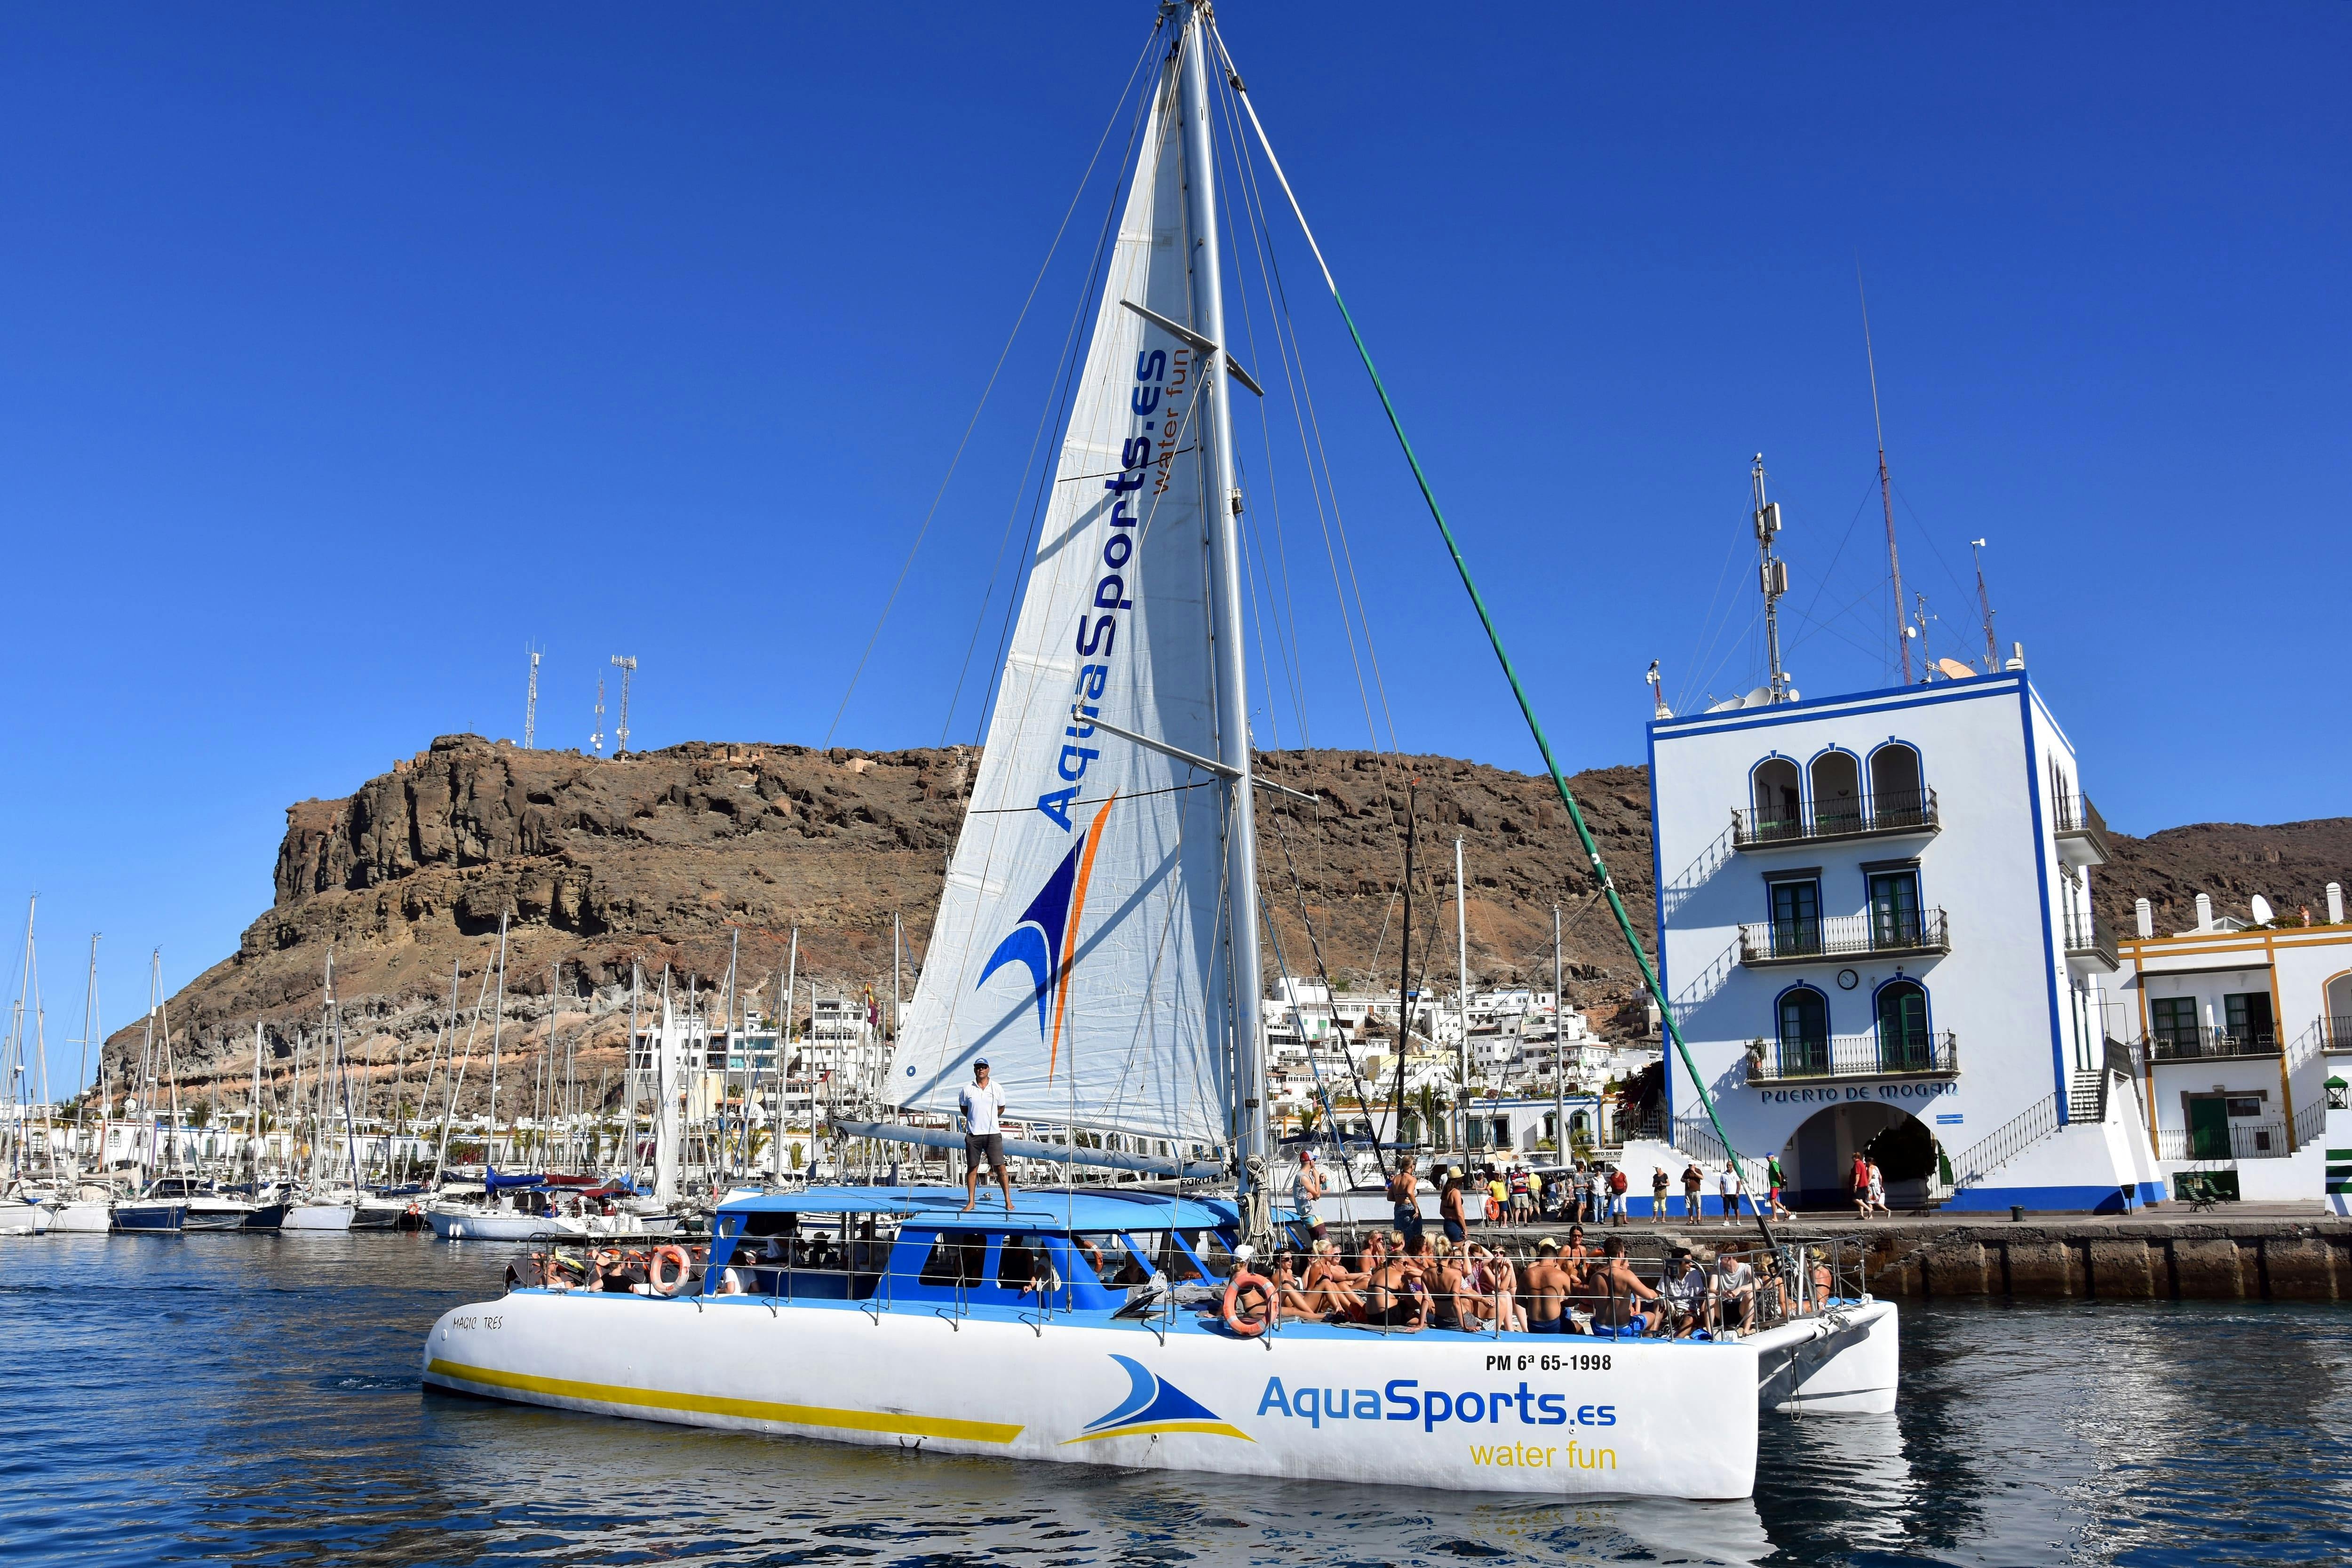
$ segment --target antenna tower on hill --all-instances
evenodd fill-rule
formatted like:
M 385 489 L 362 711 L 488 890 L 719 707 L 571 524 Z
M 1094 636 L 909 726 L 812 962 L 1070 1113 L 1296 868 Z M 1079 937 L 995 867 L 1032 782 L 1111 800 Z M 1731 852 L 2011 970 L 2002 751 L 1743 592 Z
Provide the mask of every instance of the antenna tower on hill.
M 523 744 L 525 750 L 534 749 L 535 736 L 535 717 L 539 681 L 539 672 L 542 656 L 541 651 L 528 646 L 529 669 Z
M 635 656 L 613 656 L 610 662 L 622 670 L 619 710 L 614 737 L 616 755 L 627 750 L 629 734 L 628 711 L 632 677 L 639 663 Z
M 592 751 L 598 755 L 602 755 L 604 721 L 605 710 L 604 678 L 600 672 L 597 681 L 597 690 L 594 707 L 595 723 L 591 738 Z

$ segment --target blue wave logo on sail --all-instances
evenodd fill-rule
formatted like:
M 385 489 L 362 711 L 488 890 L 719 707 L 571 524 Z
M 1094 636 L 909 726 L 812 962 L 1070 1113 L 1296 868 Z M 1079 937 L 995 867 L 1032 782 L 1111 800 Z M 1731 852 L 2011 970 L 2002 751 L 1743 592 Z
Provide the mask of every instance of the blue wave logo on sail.
M 1115 1354 L 1110 1358 L 1120 1365 L 1130 1380 L 1129 1393 L 1114 1409 L 1087 1426 L 1079 1436 L 1065 1440 L 1063 1447 L 1116 1436 L 1178 1433 L 1190 1433 L 1230 1436 L 1254 1442 L 1248 1434 L 1231 1425 L 1130 1357 Z
M 1097 811 L 1081 841 L 1065 857 L 1022 914 L 1014 929 L 995 947 L 975 987 L 984 986 L 998 970 L 1016 962 L 1025 966 L 1031 974 L 1041 1039 L 1049 1042 L 1048 1082 L 1055 1077 L 1066 1014 L 1068 984 L 1094 863 L 1108 816 L 1118 796 L 1114 794 Z

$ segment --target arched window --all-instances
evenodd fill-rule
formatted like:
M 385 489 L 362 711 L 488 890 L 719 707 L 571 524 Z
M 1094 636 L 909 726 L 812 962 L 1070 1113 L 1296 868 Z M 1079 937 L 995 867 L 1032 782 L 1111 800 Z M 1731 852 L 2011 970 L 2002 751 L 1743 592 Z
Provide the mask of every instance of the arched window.
M 1802 835 L 1801 780 L 1795 762 L 1777 755 L 1759 763 L 1752 773 L 1755 839 L 1794 838 Z
M 1918 752 L 1909 744 L 1892 741 L 1875 749 L 1870 756 L 1869 766 L 1874 821 L 1880 827 L 1915 826 L 1927 823 L 1927 805 Z
M 2322 1032 L 2330 1050 L 2352 1049 L 2352 973 L 2332 978 L 2325 987 L 2326 1026 Z
M 1800 985 L 1781 994 L 1778 1006 L 1780 1067 L 1782 1077 L 1827 1075 L 1831 1068 L 1828 1003 L 1824 994 L 1811 986 Z
M 1927 1002 L 1925 989 L 1913 981 L 1896 980 L 1879 988 L 1874 1002 L 1881 1070 L 1901 1072 L 1926 1070 L 1931 1064 Z
M 1816 832 L 1825 835 L 1849 833 L 1861 829 L 1863 803 L 1859 764 L 1852 752 L 1831 749 L 1815 757 L 1811 765 L 1811 800 Z

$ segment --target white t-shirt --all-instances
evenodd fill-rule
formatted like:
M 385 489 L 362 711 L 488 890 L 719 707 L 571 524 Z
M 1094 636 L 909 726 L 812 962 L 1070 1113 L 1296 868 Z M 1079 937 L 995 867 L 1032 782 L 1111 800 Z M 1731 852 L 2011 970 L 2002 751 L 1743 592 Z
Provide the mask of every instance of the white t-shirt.
M 969 1133 L 981 1136 L 1000 1133 L 1000 1121 L 1005 1103 L 1002 1086 L 992 1080 L 988 1085 L 966 1084 L 960 1091 L 958 1103 Z

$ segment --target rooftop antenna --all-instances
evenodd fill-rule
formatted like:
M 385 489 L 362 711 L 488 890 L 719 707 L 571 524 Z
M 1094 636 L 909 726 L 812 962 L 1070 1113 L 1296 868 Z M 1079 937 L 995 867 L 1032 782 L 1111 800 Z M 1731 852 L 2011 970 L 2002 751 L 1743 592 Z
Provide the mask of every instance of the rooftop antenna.
M 1891 502 L 1891 484 L 1885 453 L 1883 426 L 1875 378 L 1874 357 L 1867 315 L 1866 294 L 1863 287 L 1863 277 L 1857 259 L 1857 289 L 1861 305 L 1877 441 L 1878 468 L 1894 598 L 1898 629 L 1898 649 L 1901 658 L 1903 685 L 1908 686 L 1912 679 L 1911 662 L 1902 605 L 1904 595 Z
M 633 656 L 613 656 L 610 663 L 623 671 L 618 720 L 614 735 L 616 755 L 627 750 L 629 734 L 628 722 L 628 708 L 632 676 L 639 661 Z
M 1671 709 L 1664 700 L 1659 660 L 1654 659 L 1650 664 L 1645 679 L 1653 693 L 1654 708 L 1654 718 L 1660 720 L 1671 719 L 1674 715 Z
M 1990 604 L 1981 561 L 1981 552 L 1988 542 L 1984 538 L 1970 541 L 1970 546 L 1975 563 L 1976 576 L 1985 641 L 1984 667 L 1988 674 L 1999 672 L 2000 665 L 1994 629 L 1994 612 Z
M 602 755 L 604 721 L 605 712 L 604 691 L 604 680 L 600 671 L 597 681 L 597 690 L 594 707 L 595 723 L 591 738 L 592 750 L 598 755 Z
M 1764 464 L 1760 452 L 1754 457 L 1751 474 L 1754 502 L 1754 527 L 1759 549 L 1759 581 L 1764 601 L 1769 676 L 1769 701 L 1776 705 L 1790 700 L 1787 678 L 1782 668 L 1777 618 L 1777 602 L 1787 591 L 1786 563 L 1773 555 L 1772 540 L 1781 528 L 1780 507 L 1766 499 Z
M 535 732 L 535 718 L 541 651 L 527 645 L 529 669 L 523 744 L 525 750 L 534 749 Z
M 1928 618 L 1925 594 L 1915 595 L 1916 607 L 1914 626 L 1906 629 L 1906 639 L 1915 635 L 1921 643 L 1920 657 L 1921 684 L 1928 683 L 1934 669 L 1934 664 L 1928 655 L 1927 632 Z

